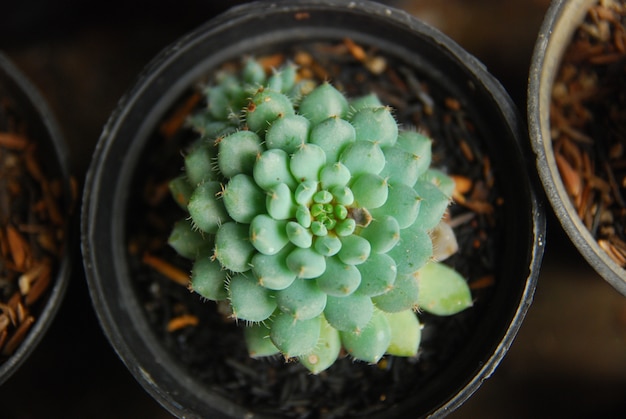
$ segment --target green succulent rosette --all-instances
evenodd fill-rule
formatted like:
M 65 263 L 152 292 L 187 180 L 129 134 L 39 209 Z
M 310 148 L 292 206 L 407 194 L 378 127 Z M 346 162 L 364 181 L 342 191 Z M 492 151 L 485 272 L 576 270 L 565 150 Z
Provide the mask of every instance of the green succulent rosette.
M 472 305 L 471 295 L 465 280 L 455 270 L 439 262 L 457 245 L 452 230 L 441 220 L 449 205 L 454 184 L 450 177 L 431 167 L 431 140 L 418 132 L 399 129 L 390 108 L 383 105 L 373 93 L 350 101 L 331 84 L 298 79 L 296 67 L 290 64 L 268 76 L 258 62 L 249 59 L 239 73 L 220 73 L 215 84 L 205 90 L 207 107 L 189 120 L 200 137 L 185 154 L 183 174 L 169 183 L 173 197 L 190 215 L 175 225 L 168 242 L 181 255 L 194 261 L 191 276 L 191 289 L 209 300 L 229 302 L 234 318 L 245 322 L 245 339 L 251 357 L 261 357 L 281 353 L 287 358 L 298 358 L 313 374 L 327 369 L 340 355 L 342 348 L 353 358 L 375 364 L 383 355 L 416 356 L 419 346 L 421 325 L 415 312 L 419 309 L 438 315 L 452 315 Z

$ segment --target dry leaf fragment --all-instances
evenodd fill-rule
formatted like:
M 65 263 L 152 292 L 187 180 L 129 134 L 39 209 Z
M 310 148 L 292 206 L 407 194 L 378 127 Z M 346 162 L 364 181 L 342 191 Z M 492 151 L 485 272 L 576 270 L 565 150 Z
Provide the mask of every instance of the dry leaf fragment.
M 162 274 L 168 278 L 181 285 L 187 287 L 189 283 L 189 274 L 188 274 L 179 268 L 159 258 L 148 253 L 144 253 L 142 262 L 151 267 Z
M 33 316 L 28 316 L 18 327 L 14 334 L 7 340 L 6 344 L 2 350 L 2 355 L 6 356 L 10 355 L 14 352 L 24 339 L 28 331 L 34 322 L 35 320 Z
M 48 288 L 52 278 L 52 267 L 50 262 L 40 264 L 41 269 L 38 274 L 28 293 L 25 297 L 25 305 L 30 306 L 36 302 L 44 293 Z
M 29 144 L 28 140 L 24 137 L 18 134 L 9 132 L 0 132 L 0 146 L 13 150 L 17 150 L 17 151 L 26 149 Z
M 198 317 L 189 314 L 185 314 L 171 319 L 168 323 L 167 328 L 167 332 L 173 332 L 180 329 L 191 326 L 196 326 L 199 322 Z
M 577 199 L 580 197 L 582 189 L 582 181 L 579 175 L 572 167 L 569 163 L 563 156 L 559 154 L 555 154 L 556 164 L 562 179 L 565 187 L 569 194 Z
M 30 249 L 28 244 L 24 238 L 15 227 L 10 224 L 6 226 L 6 234 L 12 258 L 17 270 L 24 271 L 30 254 Z
M 458 175 L 451 175 L 450 177 L 452 178 L 455 184 L 455 191 L 460 194 L 466 194 L 470 192 L 473 186 L 472 180 L 466 176 Z

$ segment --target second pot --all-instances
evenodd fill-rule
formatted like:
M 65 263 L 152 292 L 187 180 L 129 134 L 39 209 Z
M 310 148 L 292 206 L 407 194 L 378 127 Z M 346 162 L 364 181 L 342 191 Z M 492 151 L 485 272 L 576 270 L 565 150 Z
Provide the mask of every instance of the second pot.
M 3 262 L 7 260 L 7 265 L 2 266 L 2 288 L 3 297 L 0 363 L 0 384 L 4 383 L 25 362 L 44 336 L 54 319 L 63 301 L 70 279 L 75 247 L 71 218 L 74 197 L 71 182 L 69 151 L 55 118 L 41 94 L 19 69 L 4 55 L 0 53 L 0 90 L 2 130 L 10 126 L 9 134 L 14 132 L 20 140 L 28 143 L 27 147 L 2 148 L 2 207 Z M 11 258 L 12 250 L 5 249 L 10 224 L 18 231 L 19 239 L 28 245 L 22 256 L 23 264 Z M 41 174 L 34 176 L 26 168 L 25 161 L 28 147 L 35 147 L 32 157 Z M 24 288 L 18 285 L 21 278 L 25 279 L 29 273 L 39 272 L 30 278 L 28 287 Z M 22 199 L 14 199 L 15 181 L 21 182 L 18 186 Z M 59 181 L 58 195 L 50 192 L 54 181 Z M 38 204 L 45 199 L 51 199 L 45 208 L 36 210 Z M 48 247 L 40 245 L 44 233 L 48 234 Z M 45 275 L 48 265 L 51 270 Z M 53 219 L 51 212 L 57 214 Z M 32 291 L 31 299 L 27 295 Z
M 590 8 L 598 3 L 596 0 L 554 0 L 546 13 L 533 54 L 529 78 L 527 112 L 531 143 L 537 157 L 537 169 L 547 197 L 562 228 L 583 257 L 601 276 L 621 294 L 626 295 L 626 270 L 607 254 L 598 243 L 596 238 L 582 220 L 578 210 L 575 206 L 561 175 L 557 162 L 552 133 L 555 127 L 551 126 L 551 107 L 553 103 L 553 93 L 556 79 L 561 69 L 563 58 L 577 30 L 583 22 Z

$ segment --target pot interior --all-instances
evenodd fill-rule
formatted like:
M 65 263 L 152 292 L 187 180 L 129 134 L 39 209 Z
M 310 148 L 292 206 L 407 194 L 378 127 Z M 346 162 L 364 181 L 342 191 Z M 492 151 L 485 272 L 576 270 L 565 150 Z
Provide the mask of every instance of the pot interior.
M 531 300 L 543 247 L 543 215 L 537 204 L 526 164 L 525 135 L 513 105 L 502 88 L 477 61 L 439 33 L 404 14 L 376 5 L 361 8 L 344 6 L 331 10 L 323 2 L 301 7 L 280 3 L 274 8 L 245 7 L 235 10 L 197 30 L 158 57 L 127 96 L 111 119 L 100 141 L 86 189 L 86 208 L 83 216 L 87 273 L 93 299 L 104 328 L 124 362 L 146 389 L 169 410 L 179 416 L 246 415 L 247 409 L 234 403 L 202 381 L 201 374 L 189 377 L 185 361 L 165 348 L 142 306 L 141 298 L 149 291 L 137 285 L 137 258 L 128 251 L 129 227 L 143 216 L 141 190 L 148 167 L 159 167 L 155 129 L 192 90 L 227 61 L 240 61 L 242 56 L 258 56 L 297 49 L 315 42 L 336 46 L 348 38 L 367 49 L 373 49 L 390 63 L 404 68 L 418 80 L 426 80 L 441 98 L 452 97 L 458 100 L 476 132 L 476 142 L 471 144 L 475 161 L 466 161 L 461 172 L 487 160 L 494 176 L 495 203 L 492 260 L 494 283 L 485 291 L 478 290 L 482 300 L 467 314 L 469 329 L 461 334 L 462 343 L 451 353 L 444 353 L 436 371 L 428 372 L 422 382 L 409 384 L 411 396 L 388 405 L 384 414 L 420 416 L 451 411 L 468 398 L 493 371 L 512 342 Z M 449 153 L 467 159 L 460 151 L 462 144 L 438 142 L 435 137 L 437 155 Z M 180 160 L 180 147 L 169 144 L 169 152 Z M 455 319 L 444 319 L 440 327 L 454 327 Z

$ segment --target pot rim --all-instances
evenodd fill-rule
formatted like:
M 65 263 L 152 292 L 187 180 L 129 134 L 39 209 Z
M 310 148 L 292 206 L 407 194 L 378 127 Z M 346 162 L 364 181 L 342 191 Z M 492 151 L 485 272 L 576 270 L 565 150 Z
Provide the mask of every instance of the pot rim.
M 561 226 L 578 251 L 596 272 L 618 292 L 626 296 L 626 271 L 609 257 L 583 223 L 574 207 L 562 181 L 556 163 L 550 133 L 549 111 L 552 88 L 565 49 L 574 32 L 583 19 L 590 5 L 597 0 L 554 0 L 548 9 L 542 23 L 532 56 L 529 77 L 527 106 L 529 131 L 531 143 L 535 156 L 537 169 L 544 191 Z
M 133 88 L 123 97 L 104 129 L 95 151 L 85 184 L 81 222 L 83 259 L 90 292 L 103 329 L 120 357 L 135 377 L 153 397 L 174 414 L 195 416 L 192 412 L 177 404 L 166 391 L 155 384 L 149 371 L 144 370 L 137 356 L 131 352 L 130 346 L 123 338 L 111 308 L 107 306 L 102 282 L 98 277 L 97 266 L 96 231 L 91 221 L 98 209 L 97 199 L 104 179 L 102 159 L 107 157 L 112 139 L 116 136 L 129 108 L 135 105 L 139 96 L 160 78 L 157 69 L 172 65 L 178 57 L 193 48 L 194 43 L 200 42 L 207 32 L 239 26 L 251 16 L 261 19 L 271 14 L 322 11 L 337 7 L 340 13 L 369 13 L 369 18 L 382 17 L 391 25 L 407 31 L 418 31 L 425 40 L 443 49 L 446 56 L 453 61 L 465 64 L 472 76 L 486 86 L 500 107 L 505 124 L 519 140 L 516 144 L 516 152 L 528 159 L 520 143 L 526 132 L 516 109 L 506 91 L 478 60 L 437 30 L 419 21 L 408 13 L 369 1 L 310 0 L 299 1 L 254 2 L 238 6 L 213 19 L 167 48 L 148 65 Z M 512 343 L 532 301 L 544 248 L 545 230 L 545 216 L 542 203 L 537 199 L 532 173 L 528 173 L 531 213 L 529 221 L 532 236 L 528 244 L 531 249 L 527 267 L 528 273 L 504 335 L 482 363 L 474 368 L 474 375 L 458 389 L 455 395 L 427 414 L 436 416 L 444 415 L 453 411 L 469 398 L 494 371 Z M 136 308 L 124 308 L 135 313 Z
M 41 140 L 49 143 L 53 151 L 55 163 L 58 167 L 59 175 L 63 178 L 68 209 L 71 205 L 70 164 L 69 150 L 58 124 L 50 108 L 39 91 L 32 83 L 15 65 L 7 56 L 0 52 L 0 78 L 5 79 L 11 84 L 10 88 L 15 89 L 17 96 L 13 98 L 38 120 L 44 129 L 48 137 Z M 0 365 L 0 385 L 10 378 L 28 358 L 40 342 L 52 323 L 63 301 L 70 280 L 74 255 L 74 237 L 72 231 L 72 222 L 68 215 L 65 236 L 65 251 L 63 257 L 59 259 L 54 279 L 54 283 L 48 292 L 47 300 L 25 338 L 13 354 Z

